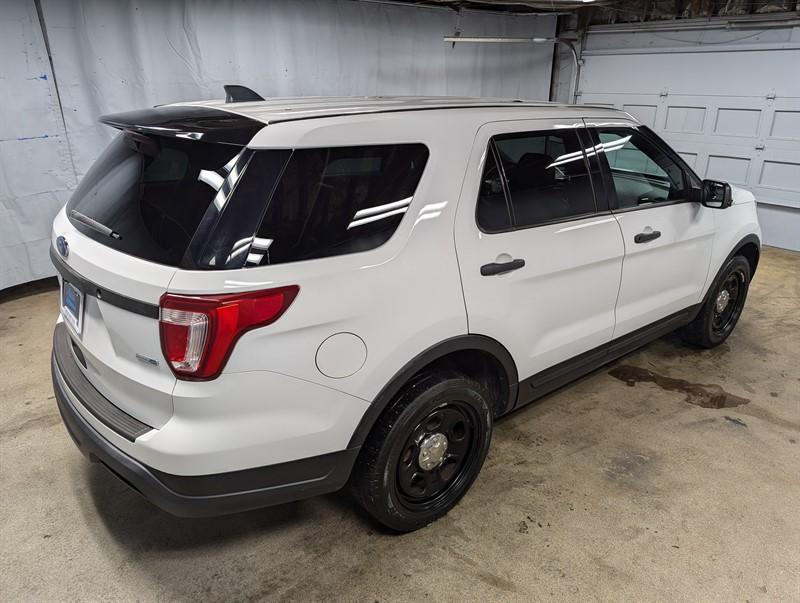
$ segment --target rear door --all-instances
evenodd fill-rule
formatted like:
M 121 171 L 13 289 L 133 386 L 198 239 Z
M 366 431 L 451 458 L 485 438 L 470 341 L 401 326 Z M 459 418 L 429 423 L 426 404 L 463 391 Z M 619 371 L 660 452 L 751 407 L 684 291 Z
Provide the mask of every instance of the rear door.
M 699 186 L 699 181 L 671 149 L 653 134 L 631 122 L 621 121 L 617 123 L 589 124 L 600 163 L 606 177 L 611 208 L 622 230 L 625 248 L 622 278 L 616 309 L 615 338 L 626 334 L 683 310 L 699 302 L 708 275 L 714 232 L 714 210 L 689 200 L 691 188 Z
M 620 282 L 623 248 L 619 225 L 607 210 L 602 192 L 595 198 L 590 170 L 596 173 L 596 159 L 586 157 L 583 149 L 590 145 L 578 120 L 530 120 L 486 124 L 478 131 L 460 199 L 456 225 L 456 243 L 470 332 L 495 338 L 509 350 L 516 362 L 520 380 L 610 341 L 615 326 L 614 309 Z

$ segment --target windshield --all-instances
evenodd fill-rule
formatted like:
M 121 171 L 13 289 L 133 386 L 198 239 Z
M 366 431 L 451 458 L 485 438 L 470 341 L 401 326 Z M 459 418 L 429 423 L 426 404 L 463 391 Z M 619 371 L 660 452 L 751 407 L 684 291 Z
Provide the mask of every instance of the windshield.
M 221 196 L 227 194 L 231 180 L 231 171 L 243 151 L 242 147 L 225 144 L 215 144 L 178 138 L 123 132 L 117 136 L 85 176 L 67 205 L 67 214 L 75 227 L 86 235 L 118 251 L 150 261 L 173 266 L 179 265 L 203 217 L 219 191 Z

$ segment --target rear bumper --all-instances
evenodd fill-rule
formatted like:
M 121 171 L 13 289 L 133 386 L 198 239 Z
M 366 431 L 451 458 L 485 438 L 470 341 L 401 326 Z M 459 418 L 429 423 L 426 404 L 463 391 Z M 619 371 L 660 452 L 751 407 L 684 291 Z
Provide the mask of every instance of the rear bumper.
M 54 391 L 60 413 L 70 435 L 78 447 L 91 461 L 100 463 L 151 502 L 174 515 L 189 517 L 214 516 L 265 507 L 336 491 L 346 483 L 358 452 L 358 447 L 308 458 L 267 466 L 211 475 L 184 476 L 168 474 L 148 466 L 120 450 L 101 435 L 77 410 L 76 404 L 82 404 L 90 413 L 93 405 L 82 403 L 82 397 L 90 396 L 93 388 L 87 381 L 79 387 L 68 385 L 61 367 L 76 360 L 62 351 L 64 346 L 54 346 L 51 364 Z M 75 379 L 74 374 L 70 371 L 70 379 Z

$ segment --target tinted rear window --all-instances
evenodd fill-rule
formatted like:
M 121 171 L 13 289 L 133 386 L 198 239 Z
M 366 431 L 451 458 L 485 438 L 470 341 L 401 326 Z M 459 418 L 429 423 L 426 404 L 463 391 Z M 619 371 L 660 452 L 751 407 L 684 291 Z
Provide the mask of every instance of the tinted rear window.
M 199 224 L 218 192 L 224 185 L 239 154 L 245 151 L 242 147 L 223 144 L 213 144 L 171 137 L 149 136 L 124 132 L 117 136 L 85 176 L 67 205 L 67 212 L 73 224 L 86 235 L 124 253 L 159 263 L 178 266 Z
M 277 184 L 247 258 L 248 265 L 266 265 L 346 254 L 377 248 L 391 237 L 407 210 L 428 158 L 428 150 L 423 144 L 399 144 L 370 146 L 303 149 L 294 151 Z
M 66 207 L 71 221 L 83 233 L 114 249 L 149 261 L 192 269 L 228 269 L 312 259 L 370 250 L 386 242 L 397 228 L 410 203 L 429 155 L 423 144 L 411 144 L 284 150 L 255 150 L 239 146 L 125 132 L 116 138 L 88 172 Z

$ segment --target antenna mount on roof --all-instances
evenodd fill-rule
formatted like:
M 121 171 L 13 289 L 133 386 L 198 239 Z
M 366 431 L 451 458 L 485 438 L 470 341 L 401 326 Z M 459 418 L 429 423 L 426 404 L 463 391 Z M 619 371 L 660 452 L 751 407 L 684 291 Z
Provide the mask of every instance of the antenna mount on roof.
M 225 103 L 231 103 L 253 101 L 262 101 L 265 99 L 251 89 L 247 87 L 239 85 L 224 85 L 224 89 L 226 93 Z

